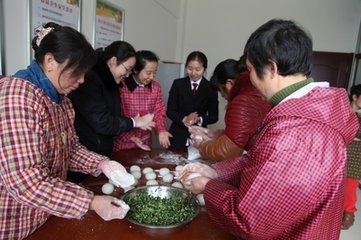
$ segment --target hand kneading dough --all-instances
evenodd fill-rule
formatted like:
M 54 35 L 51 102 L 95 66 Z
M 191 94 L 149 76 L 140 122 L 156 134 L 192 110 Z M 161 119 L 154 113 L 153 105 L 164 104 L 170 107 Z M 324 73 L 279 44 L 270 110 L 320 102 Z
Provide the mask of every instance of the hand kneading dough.
M 190 173 L 186 178 L 186 180 L 190 180 L 197 177 L 202 176 L 201 174 L 197 173 Z
M 167 173 L 169 174 L 164 175 L 162 179 L 164 180 L 162 181 L 169 183 L 173 181 L 173 175 L 171 173 Z
M 146 183 L 147 186 L 154 185 L 158 185 L 158 182 L 155 180 L 148 180 Z
M 152 180 L 156 179 L 156 175 L 155 172 L 149 172 L 145 174 L 146 181 L 147 180 Z
M 131 186 L 135 181 L 135 179 L 133 175 L 126 172 L 120 171 L 121 170 L 117 170 L 110 173 L 110 178 L 116 185 L 121 187 L 124 188 Z
M 153 169 L 149 167 L 147 167 L 143 169 L 142 172 L 144 174 L 148 173 L 149 172 L 153 172 Z
M 132 165 L 130 168 L 130 172 L 137 171 L 141 171 L 141 168 L 137 165 Z
M 102 191 L 104 194 L 108 194 L 107 195 L 112 193 L 114 189 L 114 185 L 113 185 L 110 183 L 105 183 L 102 187 Z

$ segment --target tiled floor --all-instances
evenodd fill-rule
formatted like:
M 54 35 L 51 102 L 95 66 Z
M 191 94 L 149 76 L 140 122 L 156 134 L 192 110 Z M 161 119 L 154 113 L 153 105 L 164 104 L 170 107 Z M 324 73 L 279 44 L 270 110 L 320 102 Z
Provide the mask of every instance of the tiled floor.
M 358 191 L 358 199 L 357 206 L 358 212 L 356 212 L 355 217 L 355 222 L 353 226 L 350 229 L 346 230 L 341 230 L 341 235 L 340 240 L 361 240 L 361 199 L 361 191 L 359 188 Z

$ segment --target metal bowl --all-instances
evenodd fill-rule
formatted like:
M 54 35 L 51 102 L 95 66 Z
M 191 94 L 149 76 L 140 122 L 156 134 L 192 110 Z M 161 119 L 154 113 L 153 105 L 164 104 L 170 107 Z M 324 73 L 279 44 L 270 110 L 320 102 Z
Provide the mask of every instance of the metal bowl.
M 194 206 L 195 210 L 194 214 L 189 218 L 183 221 L 173 225 L 151 225 L 138 222 L 130 218 L 128 213 L 125 219 L 132 223 L 135 228 L 140 230 L 148 235 L 154 235 L 158 236 L 160 235 L 169 234 L 185 225 L 194 219 L 199 213 L 200 209 L 200 205 L 198 201 L 194 195 L 186 190 L 169 186 L 146 186 L 140 187 L 134 189 L 127 192 L 122 196 L 122 200 L 126 202 L 130 199 L 140 194 L 141 193 L 145 193 L 150 196 L 155 197 L 159 197 L 163 199 L 168 199 L 176 196 L 180 196 L 188 201 L 190 205 Z M 132 211 L 132 208 L 129 210 Z

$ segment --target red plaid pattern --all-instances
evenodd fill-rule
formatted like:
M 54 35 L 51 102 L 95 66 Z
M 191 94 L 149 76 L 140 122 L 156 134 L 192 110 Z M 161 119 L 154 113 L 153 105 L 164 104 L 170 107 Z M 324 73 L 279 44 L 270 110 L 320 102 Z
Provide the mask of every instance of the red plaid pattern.
M 161 85 L 157 82 L 153 80 L 151 83 L 151 87 L 136 87 L 132 93 L 125 84 L 122 88 L 120 88 L 121 105 L 122 115 L 128 117 L 135 117 L 138 113 L 142 116 L 148 113 L 154 113 L 154 122 L 156 123 L 155 130 L 156 134 L 158 135 L 160 131 L 163 131 L 167 129 L 166 122 L 165 106 L 163 100 L 162 101 Z M 141 139 L 146 145 L 150 146 L 152 145 L 151 140 L 151 131 L 147 131 L 135 128 L 128 132 L 123 133 L 118 136 L 114 138 L 114 152 L 127 149 L 132 149 L 137 147 L 130 139 L 131 137 L 135 136 Z
M 74 119 L 74 112 L 70 100 L 65 97 L 61 104 L 56 104 L 40 89 L 28 81 L 14 78 L 2 78 L 0 82 L 0 209 L 0 239 L 22 239 L 38 228 L 52 215 L 68 218 L 79 218 L 87 212 L 93 193 L 75 184 L 65 181 L 68 168 L 94 174 L 95 175 L 100 173 L 97 169 L 99 161 L 107 158 L 90 152 L 79 144 L 73 125 Z
M 346 153 L 346 146 L 354 137 L 358 128 L 358 120 L 349 105 L 346 91 L 342 89 L 328 88 L 316 88 L 304 97 L 288 100 L 276 106 L 269 112 L 264 121 L 264 126 L 253 148 L 243 157 L 217 163 L 215 166 L 219 174 L 219 180 L 210 180 L 206 186 L 205 193 L 205 200 L 209 217 L 221 227 L 242 239 L 275 239 L 280 240 L 299 239 L 338 240 L 340 232 L 343 206 Z

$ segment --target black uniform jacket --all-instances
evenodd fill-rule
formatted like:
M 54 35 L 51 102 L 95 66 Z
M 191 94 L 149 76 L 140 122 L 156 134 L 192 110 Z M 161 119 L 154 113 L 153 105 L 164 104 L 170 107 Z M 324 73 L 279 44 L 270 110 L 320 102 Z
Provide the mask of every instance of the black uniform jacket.
M 169 93 L 167 108 L 167 117 L 173 121 L 170 127 L 169 132 L 174 136 L 171 139 L 171 147 L 175 149 L 185 149 L 187 140 L 189 136 L 188 128 L 185 127 L 182 121 L 185 116 L 193 112 L 197 112 L 199 116 L 201 116 L 203 120 L 202 126 L 206 128 L 208 124 L 212 124 L 218 122 L 218 95 L 216 90 L 206 78 L 202 78 L 195 95 L 192 94 L 192 89 L 189 77 L 179 79 L 175 79 Z
M 105 62 L 100 60 L 85 77 L 85 82 L 69 96 L 72 101 L 76 113 L 75 120 L 75 127 L 81 143 L 89 149 L 103 155 L 110 156 L 113 150 L 113 137 L 123 132 L 131 130 L 133 127 L 133 122 L 131 118 L 121 117 L 121 108 L 119 90 L 119 86 L 115 81 L 113 76 Z

